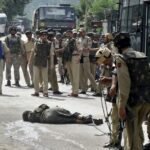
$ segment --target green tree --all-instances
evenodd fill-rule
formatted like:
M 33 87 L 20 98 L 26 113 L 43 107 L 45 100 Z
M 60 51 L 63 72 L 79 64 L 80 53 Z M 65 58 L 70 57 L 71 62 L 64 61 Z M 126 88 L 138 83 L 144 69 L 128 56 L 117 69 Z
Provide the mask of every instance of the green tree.
M 25 5 L 31 1 L 32 0 L 0 0 L 0 10 L 6 13 L 9 21 L 10 20 L 15 16 L 18 15 L 23 15 Z
M 91 12 L 93 12 L 97 17 L 98 15 L 99 19 L 107 19 L 107 16 L 110 15 L 111 11 L 113 10 L 117 10 L 118 4 L 117 6 L 117 2 L 119 2 L 119 0 L 94 0 L 92 4 L 92 7 L 90 8 Z

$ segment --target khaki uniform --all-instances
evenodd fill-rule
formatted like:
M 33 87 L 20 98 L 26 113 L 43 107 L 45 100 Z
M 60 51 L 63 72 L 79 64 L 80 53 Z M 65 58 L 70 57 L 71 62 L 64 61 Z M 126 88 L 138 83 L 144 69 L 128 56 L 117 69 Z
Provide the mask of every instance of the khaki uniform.
M 20 79 L 20 74 L 19 70 L 21 62 L 21 54 L 22 54 L 24 50 L 23 45 L 21 41 L 20 37 L 16 36 L 12 37 L 13 36 L 9 35 L 5 38 L 5 42 L 7 46 L 10 50 L 10 61 L 8 62 L 6 62 L 6 78 L 7 80 L 11 80 L 11 68 L 13 64 L 14 68 L 14 73 L 15 81 L 19 81 Z
M 71 61 L 67 61 L 66 63 L 66 67 L 68 72 L 70 81 L 72 86 L 72 93 L 74 94 L 78 94 L 79 90 L 78 92 L 79 88 L 79 78 L 80 64 L 81 48 L 81 44 L 79 40 L 77 38 L 75 42 L 76 46 L 72 54 L 72 58 Z M 69 43 L 69 39 L 67 42 Z
M 53 41 L 51 44 L 51 49 L 50 49 L 52 57 L 51 56 L 48 62 L 49 63 L 48 74 L 48 80 L 51 84 L 51 85 L 53 92 L 59 91 L 59 89 L 57 79 L 56 70 L 54 62 L 55 49 Z
M 25 51 L 25 49 L 21 56 L 21 66 L 23 73 L 25 81 L 28 86 L 30 85 L 30 80 L 28 71 L 27 66 L 28 63 L 27 58 Z M 21 39 L 22 45 L 24 45 L 24 43 Z M 24 48 L 25 48 L 25 47 L 24 46 Z
M 4 63 L 4 59 L 0 58 L 0 92 L 2 95 L 2 87 L 3 77 Z M 9 52 L 10 52 L 8 48 L 5 43 L 2 43 L 2 50 L 3 50 L 6 61 L 7 63 L 7 59 L 9 62 L 8 58 L 9 60 L 8 56 Z
M 28 64 L 30 74 L 30 78 L 33 84 L 33 58 L 31 58 L 31 54 L 33 50 L 35 41 L 36 40 L 32 39 L 29 41 L 30 40 L 25 41 L 24 45 L 25 49 L 25 51 L 27 62 L 27 66 Z
M 48 92 L 48 60 L 50 53 L 50 43 L 48 41 L 43 43 L 41 40 L 40 40 L 35 43 L 35 46 L 32 53 L 33 57 L 33 66 L 34 64 L 33 71 L 33 75 L 34 85 L 35 93 L 39 93 L 39 91 L 40 75 L 42 75 L 43 85 L 43 93 L 47 94 Z
M 58 69 L 60 77 L 62 77 L 64 75 L 63 64 L 62 57 L 62 53 L 60 52 L 56 52 L 57 59 L 58 63 Z M 55 47 L 55 50 L 61 49 L 63 44 L 62 41 L 58 41 L 56 38 L 54 41 L 55 45 L 54 43 Z
M 80 67 L 80 84 L 82 91 L 86 92 L 88 87 L 88 82 L 87 84 L 88 79 L 89 79 L 92 86 L 97 93 L 100 93 L 97 91 L 99 91 L 96 83 L 95 78 L 92 74 L 90 68 L 89 53 L 89 49 L 91 48 L 92 44 L 92 42 L 90 38 L 86 36 L 84 38 L 80 38 L 82 45 L 82 52 L 83 62 L 81 62 Z
M 125 124 L 126 126 L 127 139 L 125 145 L 125 150 L 141 150 L 142 148 L 143 143 L 143 139 L 140 137 L 142 129 L 142 124 L 144 119 L 150 108 L 150 104 L 146 103 L 143 104 L 131 107 L 131 109 L 134 114 L 134 116 L 133 120 L 129 119 L 128 116 L 127 116 Z M 125 108 L 127 105 L 127 103 L 129 96 L 130 91 L 131 83 L 130 77 L 127 65 L 126 64 L 123 59 L 122 59 L 118 56 L 116 56 L 117 75 L 118 81 L 119 92 L 118 95 L 118 110 L 121 108 Z M 122 52 L 125 53 L 127 53 L 133 50 L 130 48 Z

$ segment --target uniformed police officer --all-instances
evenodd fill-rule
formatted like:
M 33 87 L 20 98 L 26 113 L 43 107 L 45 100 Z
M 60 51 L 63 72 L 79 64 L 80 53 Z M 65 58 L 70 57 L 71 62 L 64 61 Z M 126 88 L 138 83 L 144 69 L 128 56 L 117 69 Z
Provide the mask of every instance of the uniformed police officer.
M 25 51 L 27 60 L 27 64 L 29 68 L 30 75 L 31 85 L 28 86 L 33 86 L 33 58 L 31 58 L 31 54 L 33 50 L 34 46 L 35 40 L 32 36 L 32 31 L 28 30 L 25 32 L 26 38 L 27 36 L 27 41 L 24 42 Z
M 101 65 L 102 64 L 106 66 L 109 66 L 110 70 L 109 76 L 105 74 L 106 75 L 101 76 L 99 80 L 101 85 L 103 85 L 105 87 L 109 87 L 108 90 L 107 96 L 105 100 L 106 100 L 112 103 L 111 119 L 112 123 L 112 127 L 110 141 L 103 146 L 106 147 L 116 147 L 120 146 L 120 142 L 118 136 L 119 138 L 119 123 L 118 110 L 116 102 L 117 88 L 117 79 L 116 70 L 114 66 L 113 68 L 114 61 L 113 63 L 113 58 L 112 51 L 106 47 L 101 47 L 96 53 L 97 63 Z
M 61 94 L 63 93 L 59 91 L 59 88 L 57 78 L 56 71 L 57 57 L 55 51 L 59 45 L 56 44 L 59 44 L 55 41 L 57 41 L 54 37 L 54 35 L 55 37 L 54 32 L 48 32 L 48 39 L 51 44 L 51 48 L 50 51 L 52 55 L 52 58 L 51 56 L 48 62 L 49 63 L 48 74 L 48 79 L 51 84 L 52 90 L 53 90 L 53 94 Z
M 33 52 L 32 51 L 33 59 L 33 63 L 34 61 L 33 66 L 34 64 L 33 73 L 34 85 L 35 93 L 31 95 L 34 96 L 39 96 L 39 90 L 40 74 L 41 72 L 43 84 L 43 96 L 48 97 L 48 61 L 50 54 L 50 48 L 51 46 L 48 40 L 47 39 L 47 32 L 48 31 L 44 30 L 42 32 L 41 30 L 40 40 L 36 41 Z
M 80 68 L 80 82 L 81 90 L 83 90 L 79 93 L 84 94 L 86 94 L 86 92 L 88 88 L 88 84 L 87 82 L 89 78 L 91 84 L 95 91 L 96 92 L 92 95 L 95 96 L 101 96 L 101 93 L 99 93 L 99 90 L 95 80 L 95 78 L 92 74 L 90 68 L 90 64 L 89 57 L 90 49 L 92 45 L 92 41 L 90 37 L 86 36 L 86 32 L 84 28 L 81 28 L 79 29 L 80 35 L 79 41 L 81 41 L 82 53 Z
M 70 95 L 69 93 L 69 96 L 78 97 L 79 83 L 79 74 L 80 66 L 81 50 L 77 39 L 73 38 L 73 34 L 72 30 L 68 30 L 67 32 L 68 40 L 67 38 L 67 43 L 64 49 L 64 54 L 63 58 L 65 62 L 67 69 L 68 75 L 69 73 L 69 78 L 71 82 L 72 87 L 72 91 Z
M 142 123 L 146 115 L 149 111 L 150 109 L 149 96 L 149 87 L 150 83 L 149 76 L 149 67 L 148 62 L 144 53 L 138 52 L 134 50 L 131 48 L 131 44 L 129 34 L 125 33 L 120 33 L 115 36 L 114 41 L 114 45 L 117 47 L 120 54 L 115 56 L 116 63 L 117 69 L 117 75 L 119 92 L 118 95 L 118 111 L 119 117 L 123 120 L 125 120 L 127 135 L 127 139 L 125 145 L 125 150 L 141 150 L 144 141 L 141 137 L 142 127 Z

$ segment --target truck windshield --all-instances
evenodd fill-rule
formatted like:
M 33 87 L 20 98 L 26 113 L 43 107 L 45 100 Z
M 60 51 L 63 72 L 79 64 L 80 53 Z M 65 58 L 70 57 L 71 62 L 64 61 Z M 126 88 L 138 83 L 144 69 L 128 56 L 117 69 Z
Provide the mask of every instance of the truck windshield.
M 69 8 L 63 8 L 59 7 L 61 8 L 53 7 L 43 7 L 41 8 L 40 8 L 39 12 L 39 16 L 40 20 L 47 19 L 62 20 L 74 20 L 75 14 L 73 10 Z

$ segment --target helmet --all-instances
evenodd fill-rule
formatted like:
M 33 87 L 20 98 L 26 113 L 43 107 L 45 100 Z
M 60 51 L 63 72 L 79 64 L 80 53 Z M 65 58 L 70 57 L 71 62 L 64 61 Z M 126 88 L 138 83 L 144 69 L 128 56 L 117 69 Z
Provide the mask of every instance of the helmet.
M 61 37 L 63 35 L 59 32 L 57 32 L 56 35 L 56 37 Z
M 114 41 L 114 46 L 118 48 L 119 50 L 123 48 L 126 48 L 131 46 L 131 43 L 129 33 L 120 33 L 116 34 L 113 41 Z
M 9 32 L 14 31 L 18 32 L 17 31 L 17 27 L 13 26 L 12 25 L 9 29 Z
M 97 60 L 98 63 L 101 64 L 107 59 L 111 57 L 111 49 L 110 51 L 107 47 L 103 47 L 101 48 L 97 51 L 95 56 Z

